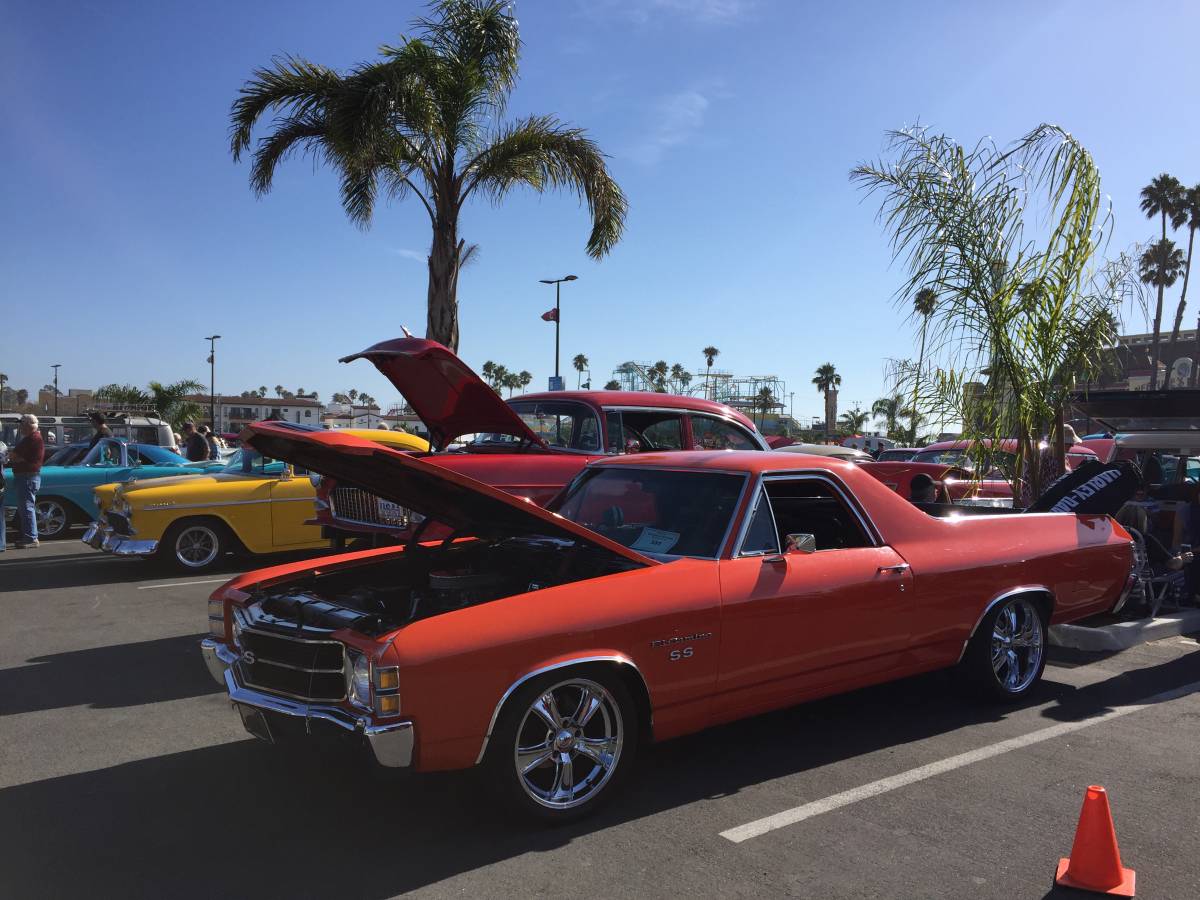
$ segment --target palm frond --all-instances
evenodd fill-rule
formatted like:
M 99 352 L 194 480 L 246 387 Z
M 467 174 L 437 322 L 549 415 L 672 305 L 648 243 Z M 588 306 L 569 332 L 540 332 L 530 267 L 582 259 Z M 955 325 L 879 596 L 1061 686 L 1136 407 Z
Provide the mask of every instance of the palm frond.
M 336 95 L 341 86 L 341 78 L 333 69 L 293 56 L 275 57 L 271 67 L 258 69 L 241 89 L 231 108 L 230 142 L 233 159 L 238 161 L 251 142 L 254 126 L 266 111 L 289 109 L 291 118 L 303 118 L 318 111 Z
M 516 186 L 527 186 L 540 192 L 550 188 L 571 190 L 586 201 L 592 220 L 592 228 L 586 250 L 594 259 L 606 255 L 621 237 L 628 205 L 624 195 L 608 172 L 604 155 L 582 129 L 565 126 L 552 116 L 528 117 L 505 128 L 490 145 L 469 162 L 462 173 L 463 185 L 461 196 L 464 201 L 475 190 L 483 191 L 497 202 Z

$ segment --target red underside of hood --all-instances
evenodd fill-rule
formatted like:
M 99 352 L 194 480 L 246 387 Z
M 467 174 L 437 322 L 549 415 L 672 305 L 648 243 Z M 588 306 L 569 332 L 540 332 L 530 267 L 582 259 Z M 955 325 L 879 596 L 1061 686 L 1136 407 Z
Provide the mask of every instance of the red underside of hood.
M 395 386 L 430 430 L 433 445 L 439 450 L 461 435 L 477 433 L 497 433 L 515 437 L 545 448 L 545 442 L 533 432 L 494 390 L 449 349 L 437 342 L 418 338 L 407 337 L 382 342 L 340 360 L 344 363 L 366 357 Z

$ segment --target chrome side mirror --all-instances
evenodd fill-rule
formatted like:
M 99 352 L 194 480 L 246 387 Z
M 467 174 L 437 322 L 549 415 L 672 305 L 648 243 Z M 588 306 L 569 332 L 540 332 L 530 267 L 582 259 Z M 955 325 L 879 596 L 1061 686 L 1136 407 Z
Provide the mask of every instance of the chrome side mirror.
M 810 554 L 816 551 L 816 544 L 815 535 L 808 533 L 792 533 L 786 535 L 784 553 L 795 553 Z
M 292 480 L 294 473 L 293 468 L 291 464 L 285 464 L 282 471 L 279 476 L 279 481 L 288 481 Z

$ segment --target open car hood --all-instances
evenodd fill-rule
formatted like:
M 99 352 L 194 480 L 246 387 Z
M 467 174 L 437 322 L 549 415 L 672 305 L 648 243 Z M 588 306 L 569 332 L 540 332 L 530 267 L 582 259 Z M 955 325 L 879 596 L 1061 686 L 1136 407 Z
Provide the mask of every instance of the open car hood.
M 366 357 L 395 386 L 430 430 L 433 445 L 440 449 L 461 435 L 475 433 L 497 433 L 514 437 L 542 447 L 547 446 L 496 392 L 448 348 L 434 341 L 410 337 L 404 337 L 378 343 L 361 352 L 340 359 L 344 363 Z
M 369 441 L 335 431 L 314 431 L 288 422 L 260 422 L 247 426 L 239 438 L 265 455 L 335 478 L 339 485 L 352 485 L 451 527 L 457 535 L 493 539 L 538 535 L 586 543 L 643 565 L 657 565 L 656 561 L 524 499 L 504 492 L 459 473 Z

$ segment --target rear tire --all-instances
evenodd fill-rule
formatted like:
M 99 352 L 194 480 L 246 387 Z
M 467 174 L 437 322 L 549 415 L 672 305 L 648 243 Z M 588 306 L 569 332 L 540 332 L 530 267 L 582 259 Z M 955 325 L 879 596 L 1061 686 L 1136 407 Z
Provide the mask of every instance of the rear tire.
M 218 566 L 235 544 L 225 525 L 218 520 L 207 518 L 191 518 L 172 524 L 164 536 L 158 550 L 158 558 L 178 571 L 189 573 L 207 572 Z
M 984 616 L 964 655 L 962 668 L 976 694 L 986 701 L 1009 702 L 1027 695 L 1042 677 L 1046 661 L 1047 616 L 1042 604 L 1029 595 L 1017 595 L 1000 602 Z
M 593 668 L 550 672 L 525 684 L 505 704 L 489 743 L 482 774 L 510 811 L 545 823 L 564 824 L 591 814 L 613 795 L 632 767 L 638 740 L 638 712 L 626 688 L 617 674 Z
M 35 506 L 39 540 L 57 540 L 66 537 L 76 517 L 75 510 L 72 504 L 58 497 L 38 497 Z

